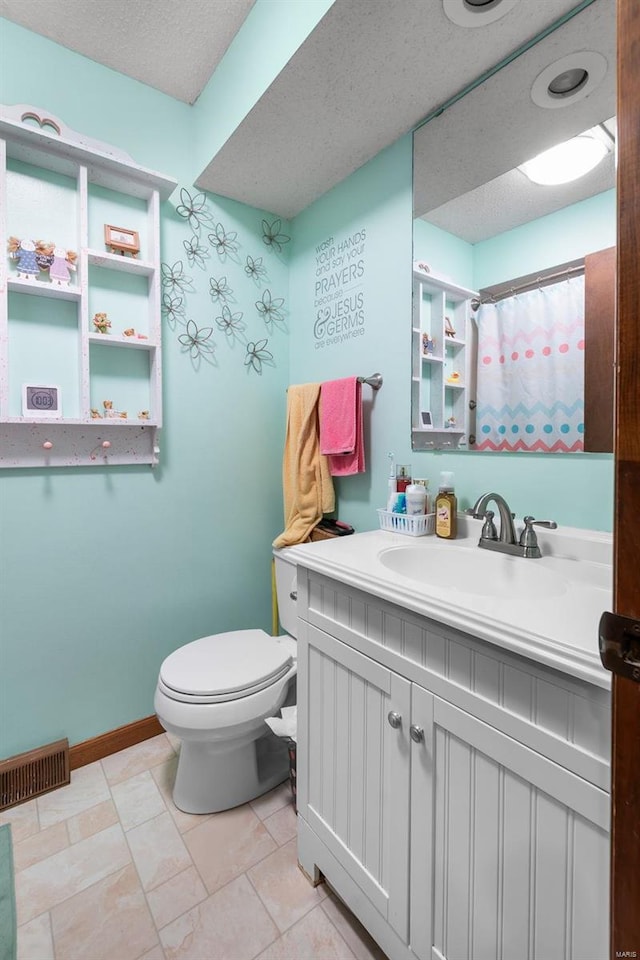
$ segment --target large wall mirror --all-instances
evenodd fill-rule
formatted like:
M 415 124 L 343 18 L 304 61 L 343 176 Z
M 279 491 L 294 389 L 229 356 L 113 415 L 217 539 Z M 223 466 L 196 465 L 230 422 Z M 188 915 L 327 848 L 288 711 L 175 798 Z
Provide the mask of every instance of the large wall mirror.
M 414 133 L 414 221 L 412 353 L 412 442 L 415 450 L 435 449 L 553 453 L 604 452 L 612 451 L 616 209 L 615 204 L 615 21 L 610 4 L 592 4 Z M 584 154 L 571 153 L 565 175 L 557 154 L 550 158 L 551 177 L 523 166 L 546 150 L 576 139 L 598 162 L 589 172 L 563 183 L 541 184 L 538 179 L 565 179 L 579 171 Z

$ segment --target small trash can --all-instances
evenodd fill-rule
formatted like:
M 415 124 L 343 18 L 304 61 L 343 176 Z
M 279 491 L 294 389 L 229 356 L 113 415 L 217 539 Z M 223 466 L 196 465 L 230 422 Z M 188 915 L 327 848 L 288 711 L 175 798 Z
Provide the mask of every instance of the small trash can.
M 297 812 L 297 802 L 296 763 L 297 745 L 295 740 L 288 738 L 287 741 L 287 745 L 289 760 L 289 778 L 295 811 Z

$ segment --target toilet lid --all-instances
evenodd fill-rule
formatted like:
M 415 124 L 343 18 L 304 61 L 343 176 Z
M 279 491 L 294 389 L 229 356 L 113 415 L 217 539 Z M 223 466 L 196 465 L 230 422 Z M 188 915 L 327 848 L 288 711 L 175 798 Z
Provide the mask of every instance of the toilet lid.
M 261 690 L 275 682 L 289 670 L 293 661 L 289 645 L 267 635 L 264 631 L 256 629 L 223 633 L 201 638 L 185 645 L 168 656 L 161 665 L 160 678 L 161 684 L 180 699 L 236 699 Z

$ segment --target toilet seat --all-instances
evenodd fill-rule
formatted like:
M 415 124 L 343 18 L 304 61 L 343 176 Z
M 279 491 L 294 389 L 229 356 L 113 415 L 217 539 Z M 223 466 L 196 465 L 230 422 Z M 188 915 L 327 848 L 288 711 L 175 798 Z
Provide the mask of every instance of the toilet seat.
M 271 637 L 260 629 L 223 633 L 201 638 L 183 646 L 168 656 L 161 665 L 158 687 L 170 699 L 193 704 L 219 703 L 247 697 L 276 683 L 287 674 L 292 665 L 291 640 L 287 637 Z

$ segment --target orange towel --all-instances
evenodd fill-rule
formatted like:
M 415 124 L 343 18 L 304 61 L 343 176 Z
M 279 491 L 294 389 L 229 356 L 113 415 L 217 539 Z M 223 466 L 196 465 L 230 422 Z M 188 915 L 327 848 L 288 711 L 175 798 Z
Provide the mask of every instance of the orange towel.
M 321 388 L 320 427 L 320 448 L 322 453 L 329 456 L 329 468 L 332 476 L 346 476 L 365 472 L 365 461 L 363 435 L 363 419 L 361 385 L 355 376 L 323 383 Z
M 327 458 L 320 454 L 318 408 L 320 393 L 320 383 L 289 386 L 287 398 L 287 427 L 283 459 L 283 482 L 285 531 L 272 543 L 277 548 L 304 542 L 324 514 L 334 511 L 335 503 L 333 483 L 329 471 Z

